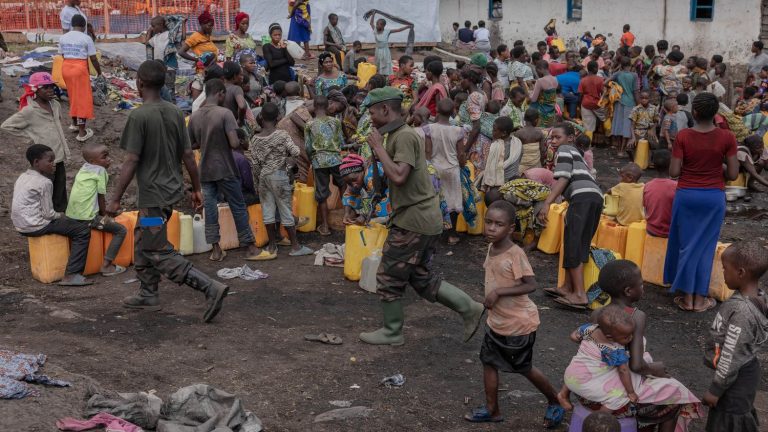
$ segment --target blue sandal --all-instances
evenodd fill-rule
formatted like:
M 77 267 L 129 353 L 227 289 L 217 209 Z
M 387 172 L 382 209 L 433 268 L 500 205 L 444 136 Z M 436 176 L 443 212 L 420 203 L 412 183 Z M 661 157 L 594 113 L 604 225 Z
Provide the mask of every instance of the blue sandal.
M 475 423 L 494 423 L 503 422 L 504 418 L 501 416 L 496 417 L 492 417 L 488 410 L 486 406 L 484 406 L 473 409 L 471 413 L 464 416 L 464 419 L 470 422 Z
M 549 405 L 547 408 L 544 419 L 544 426 L 548 429 L 552 429 L 557 427 L 564 421 L 566 410 L 562 406 L 558 405 Z

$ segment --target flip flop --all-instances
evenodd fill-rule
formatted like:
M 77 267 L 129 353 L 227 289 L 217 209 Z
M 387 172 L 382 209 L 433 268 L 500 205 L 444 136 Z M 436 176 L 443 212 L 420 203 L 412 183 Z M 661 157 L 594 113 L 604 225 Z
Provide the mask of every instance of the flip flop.
M 305 335 L 304 338 L 307 341 L 313 341 L 320 342 L 325 344 L 334 345 L 341 345 L 343 342 L 342 338 L 336 335 L 325 333 L 321 333 L 317 335 Z
M 492 417 L 488 410 L 486 406 L 482 406 L 474 409 L 470 413 L 465 415 L 464 418 L 466 421 L 474 423 L 497 423 L 505 421 L 502 416 Z
M 581 304 L 573 303 L 563 297 L 557 297 L 553 299 L 553 300 L 560 305 L 576 310 L 578 310 L 582 311 L 587 309 L 587 303 Z
M 266 250 L 262 250 L 260 254 L 256 256 L 248 257 L 246 257 L 246 260 L 251 261 L 260 261 L 273 260 L 277 258 L 277 253 L 275 252 L 270 252 Z
M 546 288 L 542 290 L 545 294 L 555 298 L 563 297 L 563 294 L 559 292 L 556 288 Z
M 224 259 L 227 255 L 227 252 L 223 250 L 222 249 L 222 253 L 219 259 L 213 259 L 211 254 L 210 256 L 209 254 L 209 260 L 216 262 L 220 262 L 224 260 Z
M 707 304 L 704 308 L 698 309 L 692 309 L 693 313 L 694 312 L 700 313 L 708 311 L 716 307 L 717 303 L 715 299 L 707 297 L 709 298 L 705 299 L 707 300 Z
M 329 228 L 326 227 L 323 231 L 319 228 L 317 228 L 317 232 L 322 236 L 329 236 L 332 234 Z
M 126 270 L 126 268 L 118 265 L 114 265 L 115 269 L 113 272 L 101 273 L 102 276 L 106 277 L 110 277 L 118 275 L 124 273 Z
M 64 282 L 65 281 L 61 281 L 57 284 L 60 286 L 85 286 L 92 285 L 93 281 L 85 278 L 84 276 L 78 274 L 74 276 L 72 280 Z
M 548 429 L 552 429 L 558 427 L 563 421 L 565 417 L 566 410 L 562 406 L 558 405 L 548 405 L 544 418 L 544 426 Z
M 310 218 L 308 217 L 298 217 L 294 219 L 296 219 L 295 226 L 297 229 L 302 227 L 306 225 L 310 222 Z
M 76 136 L 76 140 L 80 142 L 84 142 L 94 136 L 94 133 L 92 129 L 86 129 L 86 134 L 83 136 Z
M 69 131 L 73 132 L 77 132 L 79 131 L 79 127 L 75 125 L 69 125 L 68 128 Z
M 684 304 L 684 298 L 681 296 L 676 296 L 673 301 L 676 306 L 682 311 L 691 312 L 695 310 L 692 308 L 687 308 Z
M 288 255 L 294 257 L 310 255 L 314 253 L 314 251 L 308 247 L 306 246 L 302 246 L 299 250 L 295 251 L 291 251 Z
M 292 245 L 291 241 L 287 238 L 281 238 L 277 243 L 278 246 L 290 246 Z

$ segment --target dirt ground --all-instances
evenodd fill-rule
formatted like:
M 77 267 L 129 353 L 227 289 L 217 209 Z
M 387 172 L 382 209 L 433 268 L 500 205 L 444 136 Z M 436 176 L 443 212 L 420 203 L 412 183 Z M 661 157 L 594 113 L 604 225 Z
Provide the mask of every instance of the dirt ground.
M 40 284 L 31 279 L 26 241 L 15 232 L 8 216 L 15 178 L 28 167 L 23 155 L 26 142 L 0 132 L 0 243 L 0 347 L 28 353 L 45 353 L 49 359 L 44 371 L 55 377 L 73 381 L 72 388 L 40 388 L 41 396 L 0 403 L 0 428 L 4 431 L 53 431 L 56 418 L 83 415 L 85 389 L 91 382 L 121 392 L 156 390 L 162 398 L 189 384 L 206 383 L 241 396 L 245 407 L 261 418 L 267 431 L 503 431 L 539 431 L 546 403 L 533 387 L 519 376 L 503 375 L 500 392 L 505 424 L 472 426 L 462 420 L 463 413 L 484 402 L 478 336 L 465 345 L 460 341 L 461 321 L 446 308 L 428 303 L 409 292 L 406 301 L 406 344 L 401 347 L 373 347 L 358 342 L 357 333 L 376 328 L 380 322 L 378 299 L 343 278 L 341 269 L 313 266 L 313 257 L 289 258 L 285 249 L 278 260 L 254 266 L 270 275 L 268 279 L 254 282 L 230 281 L 231 291 L 221 315 L 210 325 L 201 323 L 204 301 L 198 292 L 163 281 L 160 291 L 164 309 L 156 314 L 124 310 L 119 301 L 137 288 L 132 270 L 114 279 L 95 277 L 97 284 L 82 289 Z M 700 396 L 706 389 L 713 373 L 702 363 L 702 349 L 714 312 L 686 315 L 672 306 L 672 299 L 662 288 L 648 285 L 640 308 L 649 314 L 648 349 L 656 359 L 664 361 L 673 375 Z M 560 309 L 539 291 L 531 296 L 540 309 L 542 323 L 537 335 L 535 363 L 559 387 L 562 382 L 562 373 L 577 347 L 568 340 L 568 334 L 587 319 L 587 314 Z M 472 237 L 453 247 L 442 244 L 435 259 L 436 272 L 481 300 L 486 241 L 479 237 Z M 722 236 L 726 240 L 760 237 L 765 241 L 766 222 L 747 218 L 768 207 L 766 194 L 754 194 L 753 202 L 731 207 Z M 108 145 L 115 161 L 110 173 L 114 182 L 122 155 L 117 143 L 128 113 L 98 106 L 96 120 L 91 125 L 98 139 Z M 335 408 L 328 402 L 338 400 L 373 409 L 369 417 L 326 423 L 313 423 L 316 415 Z M 535 252 L 529 255 L 542 288 L 556 282 L 557 257 Z M 602 185 L 609 187 L 618 180 L 614 170 L 624 162 L 606 149 L 597 149 L 595 157 Z M 243 265 L 243 250 L 232 252 L 223 264 L 213 264 L 202 254 L 190 259 L 212 275 L 219 267 Z M 21 93 L 15 80 L 5 77 L 5 102 L 0 103 L 0 121 L 17 109 L 14 97 Z M 303 335 L 324 332 L 339 334 L 345 341 L 340 347 L 303 341 Z M 764 373 L 757 405 L 764 424 L 768 424 L 768 384 Z M 73 159 L 67 165 L 70 182 L 82 162 L 79 143 L 70 138 Z M 343 243 L 343 233 L 337 232 L 329 239 L 304 234 L 301 239 L 316 250 L 326 241 Z M 403 388 L 386 388 L 379 385 L 381 378 L 400 372 L 407 378 Z M 703 421 L 697 421 L 692 430 L 703 431 Z

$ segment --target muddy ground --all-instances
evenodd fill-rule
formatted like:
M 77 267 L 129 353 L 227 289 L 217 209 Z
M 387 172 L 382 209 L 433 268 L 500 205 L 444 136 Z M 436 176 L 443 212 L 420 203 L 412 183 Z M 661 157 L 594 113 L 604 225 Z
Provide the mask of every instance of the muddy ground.
M 137 288 L 132 270 L 114 280 L 97 277 L 95 286 L 68 289 L 31 280 L 26 240 L 14 232 L 8 213 L 15 179 L 27 167 L 23 154 L 26 142 L 0 132 L 0 264 L 0 347 L 30 353 L 44 353 L 50 358 L 44 371 L 75 383 L 72 388 L 40 388 L 41 396 L 0 403 L 0 429 L 4 431 L 53 431 L 56 418 L 83 415 L 85 387 L 93 383 L 122 392 L 157 390 L 161 398 L 190 383 L 206 383 L 241 396 L 246 408 L 256 413 L 270 431 L 503 431 L 538 431 L 546 401 L 520 376 L 504 375 L 500 392 L 505 424 L 472 426 L 462 420 L 463 413 L 484 402 L 478 336 L 465 345 L 460 342 L 461 321 L 446 308 L 428 303 L 409 292 L 406 301 L 406 344 L 401 347 L 373 347 L 357 342 L 357 333 L 378 327 L 380 316 L 377 297 L 359 289 L 355 283 L 345 281 L 340 268 L 313 267 L 313 257 L 291 258 L 282 250 L 280 259 L 254 266 L 270 275 L 268 279 L 254 282 L 230 281 L 231 293 L 220 316 L 210 325 L 202 324 L 203 298 L 197 292 L 164 281 L 160 289 L 164 310 L 155 314 L 123 310 L 119 301 Z M 713 373 L 702 364 L 702 347 L 715 312 L 696 314 L 678 312 L 663 288 L 647 285 L 646 298 L 638 305 L 649 315 L 648 348 L 655 358 L 665 362 L 672 374 L 700 396 L 705 391 Z M 559 387 L 564 369 L 577 348 L 567 337 L 588 315 L 560 309 L 539 291 L 531 296 L 540 308 L 542 324 L 537 335 L 535 363 Z M 442 244 L 435 259 L 435 270 L 479 300 L 482 296 L 482 266 L 487 243 L 481 238 L 472 236 L 453 248 Z M 766 194 L 755 194 L 752 203 L 732 208 L 721 236 L 728 240 L 766 236 L 766 222 L 747 218 L 767 206 Z M 91 124 L 97 138 L 108 145 L 116 162 L 111 171 L 113 182 L 123 153 L 118 148 L 119 136 L 128 112 L 113 112 L 110 107 L 97 108 L 97 120 Z M 315 415 L 336 408 L 328 402 L 342 400 L 373 409 L 369 417 L 326 423 L 313 423 Z M 597 149 L 595 158 L 602 185 L 609 187 L 618 180 L 614 170 L 624 162 L 606 149 Z M 529 255 L 541 287 L 555 284 L 557 258 L 536 252 Z M 213 264 L 202 254 L 190 259 L 207 272 L 243 265 L 243 250 L 232 252 L 223 264 Z M 0 103 L 0 121 L 17 109 L 14 97 L 20 94 L 16 80 L 5 77 L 5 102 Z M 331 346 L 303 341 L 303 334 L 330 332 L 345 338 L 342 346 Z M 768 425 L 768 384 L 764 376 L 757 404 L 763 423 Z M 73 157 L 67 165 L 70 181 L 82 162 L 79 143 L 70 138 Z M 383 388 L 378 383 L 384 376 L 402 372 L 407 380 L 402 388 Z M 300 236 L 310 247 L 319 248 L 324 241 L 343 242 L 343 233 L 337 232 L 328 240 L 311 234 Z M 703 431 L 703 421 L 698 421 L 692 430 Z

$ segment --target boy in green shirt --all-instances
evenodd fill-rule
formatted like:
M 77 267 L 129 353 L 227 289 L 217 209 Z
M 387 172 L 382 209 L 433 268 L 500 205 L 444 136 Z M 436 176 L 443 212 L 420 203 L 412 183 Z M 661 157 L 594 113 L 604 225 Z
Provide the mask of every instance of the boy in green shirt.
M 85 222 L 93 229 L 113 234 L 112 239 L 104 257 L 100 271 L 103 276 L 113 276 L 126 272 L 124 267 L 113 264 L 127 233 L 125 228 L 106 215 L 106 206 L 105 199 L 108 180 L 107 170 L 111 163 L 107 147 L 102 144 L 89 144 L 83 150 L 83 157 L 86 162 L 79 171 L 74 180 L 66 212 L 66 216 L 72 219 Z

